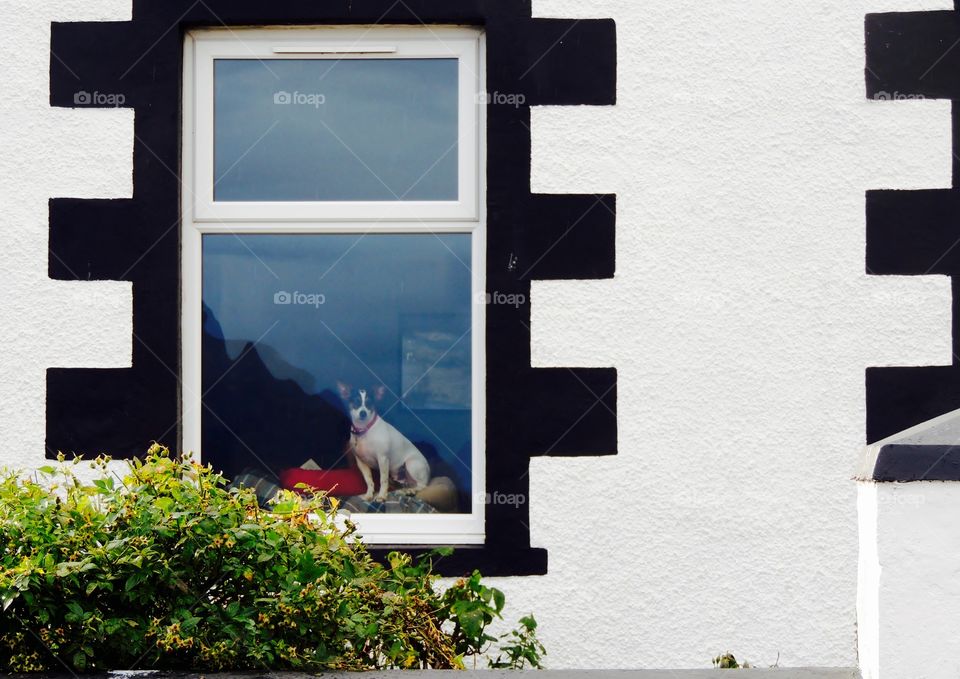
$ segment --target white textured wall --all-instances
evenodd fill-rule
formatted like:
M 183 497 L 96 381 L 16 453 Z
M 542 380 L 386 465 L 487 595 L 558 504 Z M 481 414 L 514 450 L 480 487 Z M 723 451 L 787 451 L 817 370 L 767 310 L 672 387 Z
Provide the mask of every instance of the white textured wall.
M 871 278 L 864 275 L 864 189 L 940 187 L 949 184 L 949 108 L 945 102 L 877 103 L 863 101 L 863 14 L 868 11 L 948 7 L 948 0 L 747 0 L 719 3 L 685 0 L 537 0 L 538 16 L 615 17 L 619 35 L 619 105 L 614 108 L 551 108 L 534 110 L 533 189 L 544 192 L 615 192 L 619 195 L 618 272 L 615 281 L 537 283 L 533 293 L 535 365 L 618 366 L 620 373 L 620 454 L 617 458 L 536 460 L 531 471 L 533 543 L 550 549 L 551 569 L 547 578 L 502 580 L 512 612 L 536 611 L 553 667 L 704 666 L 720 650 L 763 663 L 845 665 L 855 664 L 856 513 L 852 473 L 864 435 L 864 368 L 869 365 L 949 362 L 949 288 L 946 278 Z M 0 46 L 0 271 L 4 271 L 0 313 L 0 464 L 33 465 L 43 460 L 44 367 L 110 367 L 130 364 L 131 292 L 127 283 L 65 283 L 46 280 L 47 200 L 50 196 L 123 197 L 131 192 L 132 112 L 48 108 L 49 21 L 128 19 L 128 0 L 0 0 L 6 31 Z
M 865 537 L 872 536 L 873 540 L 863 540 L 862 567 L 873 575 L 873 586 L 861 590 L 861 606 L 874 608 L 878 615 L 868 617 L 872 624 L 861 630 L 861 659 L 864 679 L 954 679 L 960 675 L 960 639 L 956 633 L 960 610 L 960 536 L 956 528 L 956 519 L 960 506 L 960 483 L 918 482 L 905 484 L 883 483 L 860 483 L 862 504 L 861 524 Z
M 3 280 L 0 305 L 0 464 L 23 466 L 40 464 L 44 457 L 45 368 L 49 366 L 82 367 L 122 367 L 131 364 L 131 285 L 125 282 L 68 282 L 47 280 L 48 204 L 49 197 L 130 197 L 132 189 L 133 112 L 129 110 L 56 110 L 49 106 L 49 37 L 51 21 L 129 18 L 130 10 L 124 2 L 112 0 L 0 0 L 0 12 L 4 18 L 5 36 L 0 43 L 0 215 L 0 268 Z
M 864 275 L 864 191 L 869 188 L 916 188 L 949 186 L 949 103 L 864 101 L 863 15 L 869 11 L 947 8 L 950 2 L 763 0 L 733 2 L 604 0 L 536 0 L 538 16 L 613 16 L 618 22 L 620 78 L 617 108 L 537 109 L 533 116 L 533 188 L 542 192 L 609 191 L 618 193 L 618 273 L 614 281 L 535 283 L 533 295 L 534 364 L 619 367 L 620 456 L 612 459 L 537 459 L 531 472 L 533 542 L 550 549 L 552 571 L 543 583 L 510 582 L 508 600 L 539 613 L 554 664 L 566 666 L 701 666 L 725 649 L 759 663 L 849 665 L 855 664 L 856 492 L 851 478 L 864 440 L 864 368 L 869 365 L 949 363 L 949 295 L 946 277 L 882 278 Z

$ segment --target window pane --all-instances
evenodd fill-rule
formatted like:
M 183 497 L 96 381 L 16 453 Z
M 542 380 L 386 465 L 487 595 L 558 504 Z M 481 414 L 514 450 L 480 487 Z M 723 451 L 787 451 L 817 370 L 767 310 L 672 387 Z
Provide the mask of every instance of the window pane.
M 300 480 L 348 497 L 347 507 L 356 511 L 471 512 L 471 235 L 440 235 L 222 235 L 203 236 L 202 455 L 233 479 L 247 471 L 255 477 L 279 479 L 289 486 Z M 385 504 L 360 500 L 366 489 L 362 474 L 353 468 L 345 447 L 353 429 L 363 441 L 364 452 L 383 453 L 390 461 L 394 489 L 428 482 L 427 488 L 412 496 L 392 491 Z M 365 390 L 365 402 L 346 406 L 339 385 L 349 387 L 352 402 Z M 304 466 L 336 471 L 332 474 L 289 472 Z M 379 472 L 372 471 L 379 491 Z
M 215 61 L 214 198 L 218 201 L 451 201 L 458 200 L 458 61 L 454 59 L 314 59 L 270 60 L 220 59 Z

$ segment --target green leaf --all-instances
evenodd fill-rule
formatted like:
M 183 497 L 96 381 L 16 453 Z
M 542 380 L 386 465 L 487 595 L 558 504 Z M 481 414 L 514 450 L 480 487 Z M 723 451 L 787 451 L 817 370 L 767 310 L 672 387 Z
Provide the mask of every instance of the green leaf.
M 498 589 L 493 588 L 492 591 L 495 609 L 498 613 L 502 611 L 505 604 L 505 596 L 503 592 Z
M 298 506 L 298 502 L 294 501 L 287 501 L 275 504 L 271 509 L 273 513 L 280 514 L 288 514 L 293 512 Z
M 125 584 L 125 591 L 129 592 L 135 588 L 143 582 L 146 576 L 143 572 L 139 572 L 130 576 L 127 580 Z

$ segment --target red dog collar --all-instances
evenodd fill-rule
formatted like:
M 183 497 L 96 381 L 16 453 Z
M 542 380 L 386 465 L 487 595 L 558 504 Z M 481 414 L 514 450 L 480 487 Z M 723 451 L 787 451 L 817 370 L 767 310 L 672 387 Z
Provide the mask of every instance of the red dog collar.
M 362 429 L 358 429 L 355 425 L 351 424 L 351 430 L 354 436 L 361 436 L 365 435 L 378 419 L 378 414 L 375 413 L 372 419 Z

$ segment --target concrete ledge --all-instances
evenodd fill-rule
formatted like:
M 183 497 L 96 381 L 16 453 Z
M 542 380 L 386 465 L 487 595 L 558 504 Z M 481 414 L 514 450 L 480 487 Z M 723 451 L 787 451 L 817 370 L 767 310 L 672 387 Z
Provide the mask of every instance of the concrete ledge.
M 350 673 L 327 673 L 316 675 L 293 672 L 260 673 L 252 672 L 195 674 L 189 673 L 141 671 L 133 672 L 117 672 L 83 675 L 84 679 L 231 679 L 236 677 L 244 679 L 310 679 L 314 677 L 325 679 L 387 678 L 398 679 L 433 679 L 459 677 L 469 677 L 479 679 L 503 679 L 523 675 L 548 679 L 577 679 L 581 677 L 596 677 L 606 679 L 722 679 L 728 670 L 706 669 L 688 670 L 544 670 L 540 671 L 482 670 L 461 672 L 438 670 L 419 671 L 408 670 Z M 859 670 L 852 668 L 771 668 L 759 669 L 734 670 L 730 678 L 743 677 L 750 679 L 860 679 Z M 52 674 L 33 674 L 29 675 L 7 675 L 23 679 L 76 679 L 68 675 Z
M 960 445 L 932 445 L 888 444 L 881 448 L 873 470 L 873 480 L 881 482 L 960 481 Z

